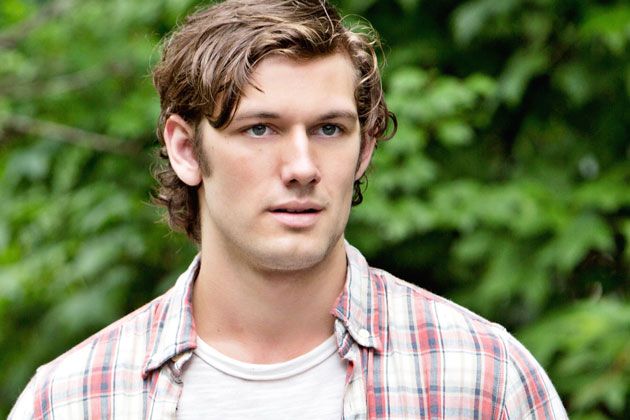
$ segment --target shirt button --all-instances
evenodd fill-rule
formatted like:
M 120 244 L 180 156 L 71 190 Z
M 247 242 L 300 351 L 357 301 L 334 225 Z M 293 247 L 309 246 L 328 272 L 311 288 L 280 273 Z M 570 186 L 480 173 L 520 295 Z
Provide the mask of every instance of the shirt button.
M 358 331 L 359 338 L 360 337 L 366 339 L 370 337 L 370 334 L 368 330 L 363 328 Z

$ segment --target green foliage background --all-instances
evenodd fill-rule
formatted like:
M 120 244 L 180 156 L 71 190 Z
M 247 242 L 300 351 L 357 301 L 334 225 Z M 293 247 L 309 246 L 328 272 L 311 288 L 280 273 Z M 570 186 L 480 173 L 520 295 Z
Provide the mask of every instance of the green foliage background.
M 565 0 L 344 0 L 336 2 L 351 22 L 366 17 L 384 38 L 384 80 L 389 104 L 399 117 L 400 129 L 395 139 L 380 146 L 374 158 L 364 203 L 353 211 L 347 237 L 376 265 L 452 299 L 509 328 L 530 349 L 548 371 L 573 419 L 630 418 L 630 161 L 630 6 L 625 1 Z M 195 7 L 193 0 L 2 0 L 0 8 L 0 286 L 0 416 L 4 416 L 35 369 L 95 331 L 165 290 L 196 251 L 181 235 L 169 233 L 148 199 L 153 183 L 148 170 L 153 161 L 158 100 L 150 84 L 150 68 L 160 53 L 156 45 L 185 13 Z

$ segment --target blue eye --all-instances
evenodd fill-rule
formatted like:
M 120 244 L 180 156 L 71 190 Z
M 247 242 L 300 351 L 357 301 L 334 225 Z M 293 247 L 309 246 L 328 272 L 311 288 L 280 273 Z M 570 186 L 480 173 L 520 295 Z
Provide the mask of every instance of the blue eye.
M 266 125 L 262 124 L 258 124 L 249 128 L 246 132 L 251 135 L 255 137 L 261 137 L 269 133 L 267 133 L 269 129 Z
M 340 134 L 340 127 L 337 126 L 332 124 L 328 124 L 321 126 L 320 131 L 323 135 L 328 136 L 334 136 Z

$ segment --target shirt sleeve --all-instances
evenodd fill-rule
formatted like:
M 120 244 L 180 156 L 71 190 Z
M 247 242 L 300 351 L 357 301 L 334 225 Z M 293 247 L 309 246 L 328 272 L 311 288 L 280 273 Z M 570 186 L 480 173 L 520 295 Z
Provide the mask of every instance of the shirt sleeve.
M 20 420 L 33 419 L 34 415 L 34 390 L 35 376 L 29 382 L 19 397 L 8 416 L 8 420 Z
M 567 414 L 559 397 L 550 379 L 544 370 L 524 346 L 511 336 L 508 342 L 508 365 L 506 381 L 506 393 L 501 418 L 505 420 L 512 419 L 528 419 L 532 420 L 547 419 L 568 419 Z

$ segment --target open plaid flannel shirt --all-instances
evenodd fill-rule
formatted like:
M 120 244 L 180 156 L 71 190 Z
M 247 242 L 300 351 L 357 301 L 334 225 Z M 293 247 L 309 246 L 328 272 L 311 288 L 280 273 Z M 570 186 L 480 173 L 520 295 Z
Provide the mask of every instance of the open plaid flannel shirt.
M 566 419 L 567 415 L 556 392 L 544 371 L 527 351 L 499 325 L 491 323 L 451 302 L 398 279 L 383 271 L 369 267 L 361 254 L 347 244 L 348 272 L 345 288 L 332 311 L 340 357 L 348 361 L 347 384 L 343 404 L 344 418 L 496 419 Z M 13 409 L 9 419 L 172 419 L 177 417 L 177 407 L 182 388 L 182 369 L 197 345 L 191 306 L 193 285 L 199 263 L 198 256 L 171 290 L 93 336 L 50 363 L 39 368 Z

